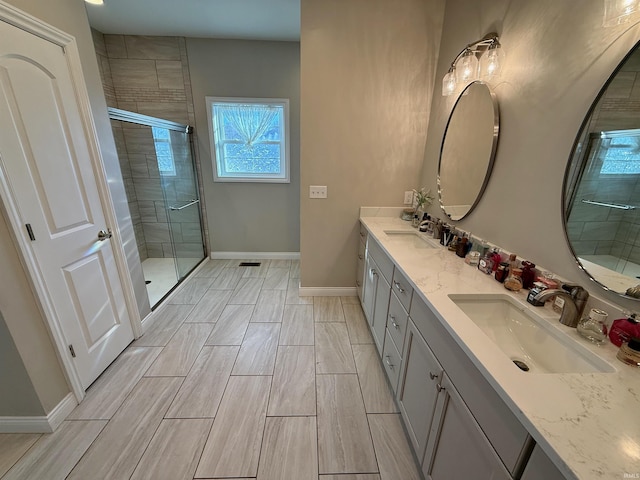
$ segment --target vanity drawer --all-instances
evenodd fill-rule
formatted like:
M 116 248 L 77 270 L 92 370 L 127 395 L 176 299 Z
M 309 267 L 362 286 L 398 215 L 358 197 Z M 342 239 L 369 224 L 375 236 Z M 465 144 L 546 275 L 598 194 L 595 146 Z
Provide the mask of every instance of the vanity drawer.
M 367 243 L 367 254 L 374 259 L 384 277 L 389 284 L 391 283 L 393 276 L 394 265 L 392 261 L 379 244 L 371 237 L 369 237 Z
M 382 355 L 382 362 L 394 393 L 396 392 L 401 366 L 402 359 L 391 338 L 388 331 L 386 333 L 386 338 Z
M 408 314 L 398 299 L 395 292 L 391 295 L 387 323 L 387 329 L 398 351 L 402 356 L 403 352 L 405 335 L 408 322 Z
M 396 268 L 393 275 L 393 280 L 391 284 L 393 292 L 397 295 L 397 297 L 406 310 L 408 311 L 410 307 L 413 291 L 412 287 L 407 279 L 398 268 Z
M 483 431 L 509 472 L 513 474 L 530 452 L 531 440 L 526 430 L 467 355 L 446 330 L 434 313 L 420 297 L 417 293 L 413 298 L 410 310 L 410 317 L 426 341 Z

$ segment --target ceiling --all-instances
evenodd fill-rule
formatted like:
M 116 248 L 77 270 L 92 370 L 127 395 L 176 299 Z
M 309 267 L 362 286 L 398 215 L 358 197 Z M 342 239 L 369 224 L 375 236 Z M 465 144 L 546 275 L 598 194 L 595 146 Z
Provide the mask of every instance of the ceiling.
M 103 5 L 86 4 L 90 25 L 102 33 L 111 34 L 200 37 L 261 40 L 300 41 L 300 0 L 105 0 Z

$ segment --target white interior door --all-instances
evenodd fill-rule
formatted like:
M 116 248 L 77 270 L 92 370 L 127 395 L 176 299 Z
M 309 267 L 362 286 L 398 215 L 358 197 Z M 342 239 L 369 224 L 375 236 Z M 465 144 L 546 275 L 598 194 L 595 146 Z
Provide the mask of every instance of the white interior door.
M 35 260 L 35 266 L 44 286 L 45 301 L 51 306 L 69 349 L 82 386 L 86 389 L 134 338 L 110 239 L 98 240 L 98 231 L 107 229 L 102 203 L 98 190 L 85 128 L 81 120 L 77 97 L 64 48 L 0 20 L 0 179 L 3 183 L 4 201 L 10 203 L 22 226 L 30 224 L 35 240 L 31 240 L 25 227 L 16 234 L 27 242 Z

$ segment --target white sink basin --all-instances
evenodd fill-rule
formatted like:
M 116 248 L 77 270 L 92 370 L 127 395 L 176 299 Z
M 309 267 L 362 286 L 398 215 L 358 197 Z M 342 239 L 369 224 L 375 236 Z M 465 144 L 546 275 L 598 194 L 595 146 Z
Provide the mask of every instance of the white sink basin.
M 425 234 L 418 231 L 396 230 L 385 230 L 384 232 L 390 241 L 400 243 L 416 248 L 425 249 L 425 248 L 432 249 L 439 246 L 435 240 L 431 238 L 427 238 Z
M 545 320 L 507 295 L 495 294 L 452 295 L 450 298 L 521 370 L 533 373 L 603 373 L 616 371 L 613 367 L 579 343 L 556 329 Z

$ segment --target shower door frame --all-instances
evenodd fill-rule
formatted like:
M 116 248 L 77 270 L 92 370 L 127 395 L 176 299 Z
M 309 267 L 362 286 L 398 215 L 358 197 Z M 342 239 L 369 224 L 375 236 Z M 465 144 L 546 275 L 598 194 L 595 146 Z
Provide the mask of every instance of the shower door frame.
M 193 137 L 194 130 L 192 126 L 166 120 L 138 113 L 112 107 L 108 107 L 109 119 L 151 127 L 157 127 L 180 132 L 189 135 L 189 144 L 194 174 L 195 189 L 198 193 L 199 213 L 201 236 L 201 242 L 203 250 L 203 257 L 184 277 L 180 278 L 179 276 L 177 264 L 175 265 L 177 282 L 155 305 L 151 305 L 152 310 L 172 293 L 180 283 L 208 257 L 206 232 L 204 224 L 203 209 L 202 210 L 203 194 L 201 188 L 199 176 L 199 169 L 197 168 Z M 175 242 L 172 235 L 171 241 L 174 252 L 174 262 L 177 262 L 177 257 L 175 253 Z M 170 212 L 167 210 L 167 220 L 170 224 Z

